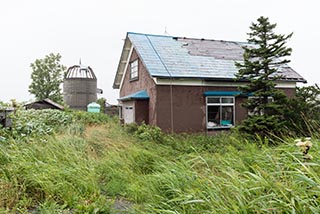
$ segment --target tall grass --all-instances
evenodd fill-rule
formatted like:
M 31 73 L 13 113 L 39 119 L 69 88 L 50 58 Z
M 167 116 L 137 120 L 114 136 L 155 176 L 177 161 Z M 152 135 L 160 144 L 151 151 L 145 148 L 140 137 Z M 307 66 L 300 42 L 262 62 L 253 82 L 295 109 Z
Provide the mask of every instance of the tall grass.
M 283 138 L 281 145 L 271 146 L 260 143 L 253 143 L 236 134 L 224 134 L 213 137 L 198 135 L 164 135 L 159 129 L 147 126 L 131 127 L 129 134 L 112 118 L 90 118 L 90 114 L 81 115 L 77 113 L 78 121 L 68 125 L 59 133 L 49 136 L 46 141 L 34 140 L 28 142 L 12 141 L 0 144 L 0 212 L 11 213 L 160 213 L 299 213 L 320 213 L 320 181 L 319 140 L 314 138 L 310 154 L 315 158 L 305 161 L 301 151 L 295 146 L 292 138 Z
M 105 200 L 101 197 L 95 170 L 95 163 L 88 156 L 86 152 L 86 143 L 82 138 L 71 136 L 58 139 L 51 139 L 46 143 L 42 143 L 34 142 L 27 145 L 21 144 L 13 144 L 5 148 L 1 147 L 0 154 L 3 168 L 0 171 L 1 179 L 1 183 L 7 187 L 2 189 L 0 196 L 1 205 L 9 209 L 17 209 L 35 207 L 39 204 L 47 203 L 49 200 L 59 205 L 69 207 L 75 207 L 86 211 L 97 206 L 105 209 Z

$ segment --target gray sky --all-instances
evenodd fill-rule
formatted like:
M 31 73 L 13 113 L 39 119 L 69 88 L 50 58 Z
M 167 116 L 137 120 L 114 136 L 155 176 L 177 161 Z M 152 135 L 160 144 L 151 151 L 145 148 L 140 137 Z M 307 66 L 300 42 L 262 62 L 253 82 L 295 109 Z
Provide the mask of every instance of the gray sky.
M 295 33 L 288 44 L 293 50 L 290 66 L 308 80 L 309 84 L 320 83 L 320 76 L 318 69 L 320 42 L 320 16 L 318 0 L 307 0 L 303 1 L 293 0 L 199 0 L 195 1 L 187 0 L 161 0 L 157 1 L 147 0 L 28 0 L 12 0 L 8 1 L 0 1 L 0 27 L 1 31 L 0 40 L 0 65 L 1 69 L 0 96 L 0 101 L 8 101 L 13 98 L 19 101 L 27 101 L 34 98 L 27 90 L 31 82 L 31 72 L 30 63 L 52 52 L 62 54 L 62 63 L 68 67 L 77 64 L 81 56 L 82 63 L 92 67 L 98 79 L 98 87 L 104 90 L 103 96 L 111 103 L 117 103 L 118 90 L 113 90 L 112 86 L 120 56 L 126 32 L 134 32 L 154 34 L 163 34 L 166 28 L 168 33 L 173 36 L 238 41 L 246 41 L 250 24 L 262 15 L 270 18 L 271 23 L 277 23 L 276 32 L 284 34 Z

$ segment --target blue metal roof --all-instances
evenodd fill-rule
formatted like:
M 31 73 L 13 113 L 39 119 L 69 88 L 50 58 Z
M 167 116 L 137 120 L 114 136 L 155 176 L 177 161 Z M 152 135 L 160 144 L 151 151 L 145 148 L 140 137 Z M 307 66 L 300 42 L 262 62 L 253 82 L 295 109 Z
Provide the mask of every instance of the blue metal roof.
M 128 33 L 128 37 L 145 65 L 151 76 L 156 77 L 163 77 L 167 78 L 171 77 L 178 78 L 186 77 L 191 78 L 228 79 L 234 79 L 238 70 L 235 65 L 235 61 L 242 60 L 243 51 L 242 46 L 252 44 L 240 42 L 232 42 L 216 40 L 192 39 L 168 36 L 163 36 L 146 34 L 132 33 Z M 284 66 L 281 73 L 285 80 L 301 81 L 305 81 L 302 77 L 288 66 Z
M 118 99 L 119 101 L 134 100 L 142 100 L 149 99 L 149 98 L 148 94 L 146 90 L 143 90 L 139 91 L 135 93 L 128 95 L 124 97 L 122 97 Z

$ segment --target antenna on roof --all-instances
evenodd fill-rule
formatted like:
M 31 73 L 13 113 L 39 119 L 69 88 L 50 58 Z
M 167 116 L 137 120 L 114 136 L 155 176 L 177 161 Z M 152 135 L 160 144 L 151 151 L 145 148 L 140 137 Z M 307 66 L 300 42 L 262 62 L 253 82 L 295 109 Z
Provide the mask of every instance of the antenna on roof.
M 171 36 L 167 31 L 167 27 L 165 25 L 165 28 L 164 35 Z
M 79 65 L 81 65 L 81 56 L 79 60 Z

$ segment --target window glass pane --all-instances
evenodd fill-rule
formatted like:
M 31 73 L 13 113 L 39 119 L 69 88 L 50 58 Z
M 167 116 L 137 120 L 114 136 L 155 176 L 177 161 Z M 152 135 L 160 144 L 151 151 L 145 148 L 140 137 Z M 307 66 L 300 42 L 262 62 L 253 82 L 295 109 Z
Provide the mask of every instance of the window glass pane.
M 232 126 L 233 124 L 233 107 L 231 106 L 224 106 L 220 107 L 222 108 L 221 122 L 221 126 Z
M 132 62 L 132 67 L 136 67 L 138 65 L 138 61 L 136 60 Z
M 131 78 L 134 78 L 138 76 L 138 73 L 136 72 L 132 72 L 131 74 Z
M 222 98 L 222 103 L 233 103 L 234 101 L 234 99 L 232 98 Z
M 210 128 L 220 126 L 220 106 L 208 106 L 207 108 L 208 120 L 207 124 L 208 128 Z
M 134 60 L 136 61 L 131 62 L 130 67 L 131 65 L 130 76 L 131 79 L 134 78 L 138 77 L 138 60 Z
M 220 103 L 220 98 L 218 97 L 208 97 L 207 100 L 208 103 Z

